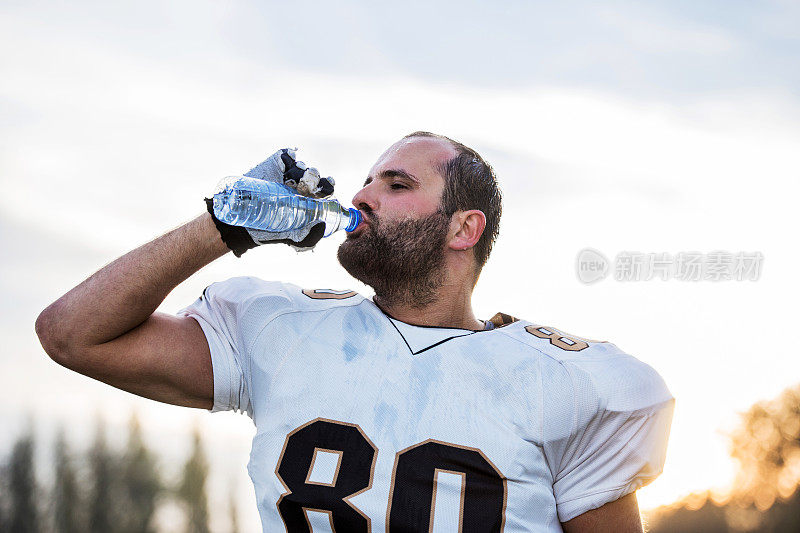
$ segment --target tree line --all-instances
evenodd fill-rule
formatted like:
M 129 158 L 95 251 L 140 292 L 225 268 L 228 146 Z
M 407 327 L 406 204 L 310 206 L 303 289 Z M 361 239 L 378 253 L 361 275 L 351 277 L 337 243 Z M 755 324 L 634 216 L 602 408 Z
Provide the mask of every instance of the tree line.
M 737 464 L 737 473 L 733 485 L 726 494 L 713 494 L 708 491 L 694 494 L 674 504 L 657 510 L 652 514 L 650 533 L 732 533 L 737 532 L 780 533 L 800 533 L 800 437 L 800 384 L 784 391 L 774 399 L 757 403 L 741 416 L 738 426 L 730 436 L 730 454 Z
M 40 482 L 35 462 L 35 435 L 30 431 L 19 437 L 0 468 L 0 531 L 14 533 L 76 533 L 80 532 L 101 533 L 155 533 L 163 524 L 156 524 L 156 514 L 161 506 L 171 506 L 178 514 L 174 520 L 183 524 L 182 529 L 188 533 L 209 533 L 209 511 L 205 485 L 209 469 L 200 433 L 195 429 L 192 439 L 192 448 L 176 484 L 163 480 L 158 458 L 145 444 L 140 423 L 134 414 L 129 424 L 127 442 L 123 450 L 113 450 L 107 442 L 105 425 L 99 420 L 93 443 L 84 453 L 72 452 L 62 429 L 57 433 L 52 450 L 51 475 L 42 477 L 52 480 L 46 486 Z M 230 500 L 230 531 L 238 533 L 235 501 Z M 176 529 L 176 524 L 169 524 L 170 531 Z

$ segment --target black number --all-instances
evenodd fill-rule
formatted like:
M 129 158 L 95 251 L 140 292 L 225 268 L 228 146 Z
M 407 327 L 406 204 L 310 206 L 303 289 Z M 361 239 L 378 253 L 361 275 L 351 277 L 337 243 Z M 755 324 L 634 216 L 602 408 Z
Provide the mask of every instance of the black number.
M 277 505 L 288 532 L 312 532 L 305 510 L 328 512 L 333 530 L 341 532 L 370 532 L 370 519 L 346 500 L 372 487 L 371 485 L 377 449 L 356 425 L 321 419 L 316 419 L 296 429 L 287 436 L 277 468 L 276 473 L 287 490 L 280 498 Z M 340 453 L 339 463 L 333 482 L 329 484 L 309 482 L 313 461 L 318 450 Z
M 371 488 L 377 449 L 357 425 L 322 419 L 316 419 L 292 431 L 287 437 L 275 472 L 287 490 L 276 503 L 288 532 L 312 533 L 306 510 L 327 512 L 333 530 L 341 532 L 370 532 L 370 519 L 347 500 Z M 501 532 L 504 526 L 506 498 L 506 479 L 479 449 L 458 446 L 430 439 L 397 453 L 391 482 L 390 499 L 387 515 L 388 533 L 430 532 L 435 508 L 436 483 L 438 471 L 459 474 L 462 478 L 459 532 Z M 309 480 L 318 451 L 339 454 L 339 463 L 331 483 L 322 483 Z
M 462 485 L 462 511 L 459 530 L 465 533 L 480 532 L 499 532 L 503 530 L 506 499 L 506 480 L 481 451 L 475 448 L 467 448 L 432 440 L 428 440 L 399 452 L 396 458 L 392 484 L 391 500 L 388 512 L 389 531 L 393 533 L 418 532 L 430 532 L 434 506 L 436 470 L 463 474 L 465 481 Z

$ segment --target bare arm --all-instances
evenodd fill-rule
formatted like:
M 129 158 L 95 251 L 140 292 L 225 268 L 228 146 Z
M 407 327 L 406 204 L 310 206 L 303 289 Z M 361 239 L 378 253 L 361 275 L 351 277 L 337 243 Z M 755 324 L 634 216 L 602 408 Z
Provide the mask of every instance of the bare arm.
M 46 308 L 36 320 L 36 332 L 47 354 L 61 365 L 129 392 L 160 401 L 185 406 L 210 408 L 213 402 L 213 379 L 209 347 L 199 324 L 192 318 L 155 313 L 156 309 L 176 286 L 202 267 L 228 252 L 209 214 L 205 214 L 126 254 L 101 269 Z
M 562 524 L 564 533 L 642 533 L 641 518 L 635 492 L 609 503 L 598 508 L 584 513 Z

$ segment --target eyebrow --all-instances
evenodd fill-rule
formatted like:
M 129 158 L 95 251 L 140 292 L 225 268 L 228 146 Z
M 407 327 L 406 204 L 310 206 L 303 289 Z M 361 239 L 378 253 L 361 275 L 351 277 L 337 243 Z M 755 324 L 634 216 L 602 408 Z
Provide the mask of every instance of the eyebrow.
M 419 184 L 419 180 L 411 174 L 403 170 L 399 169 L 389 169 L 381 171 L 377 177 L 386 179 L 389 178 L 394 178 L 398 177 L 407 179 L 416 183 Z M 364 187 L 374 178 L 370 176 L 364 181 Z

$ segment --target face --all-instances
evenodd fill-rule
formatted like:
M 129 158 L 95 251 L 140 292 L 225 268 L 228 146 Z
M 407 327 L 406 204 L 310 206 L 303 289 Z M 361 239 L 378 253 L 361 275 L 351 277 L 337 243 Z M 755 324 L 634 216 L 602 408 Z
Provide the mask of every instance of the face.
M 390 147 L 378 160 L 370 171 L 363 187 L 353 198 L 353 205 L 365 211 L 371 211 L 384 219 L 417 218 L 431 214 L 438 208 L 444 186 L 444 180 L 437 170 L 438 166 L 456 156 L 456 152 L 449 142 L 435 138 L 417 137 L 402 140 Z
M 386 300 L 402 300 L 414 306 L 421 306 L 431 302 L 443 280 L 444 254 L 451 219 L 439 210 L 444 183 L 436 168 L 457 154 L 448 142 L 433 138 L 413 138 L 400 141 L 388 149 L 371 169 L 364 186 L 353 198 L 353 204 L 362 212 L 363 220 L 339 248 L 338 257 L 341 264 L 351 275 L 373 288 L 379 298 Z

